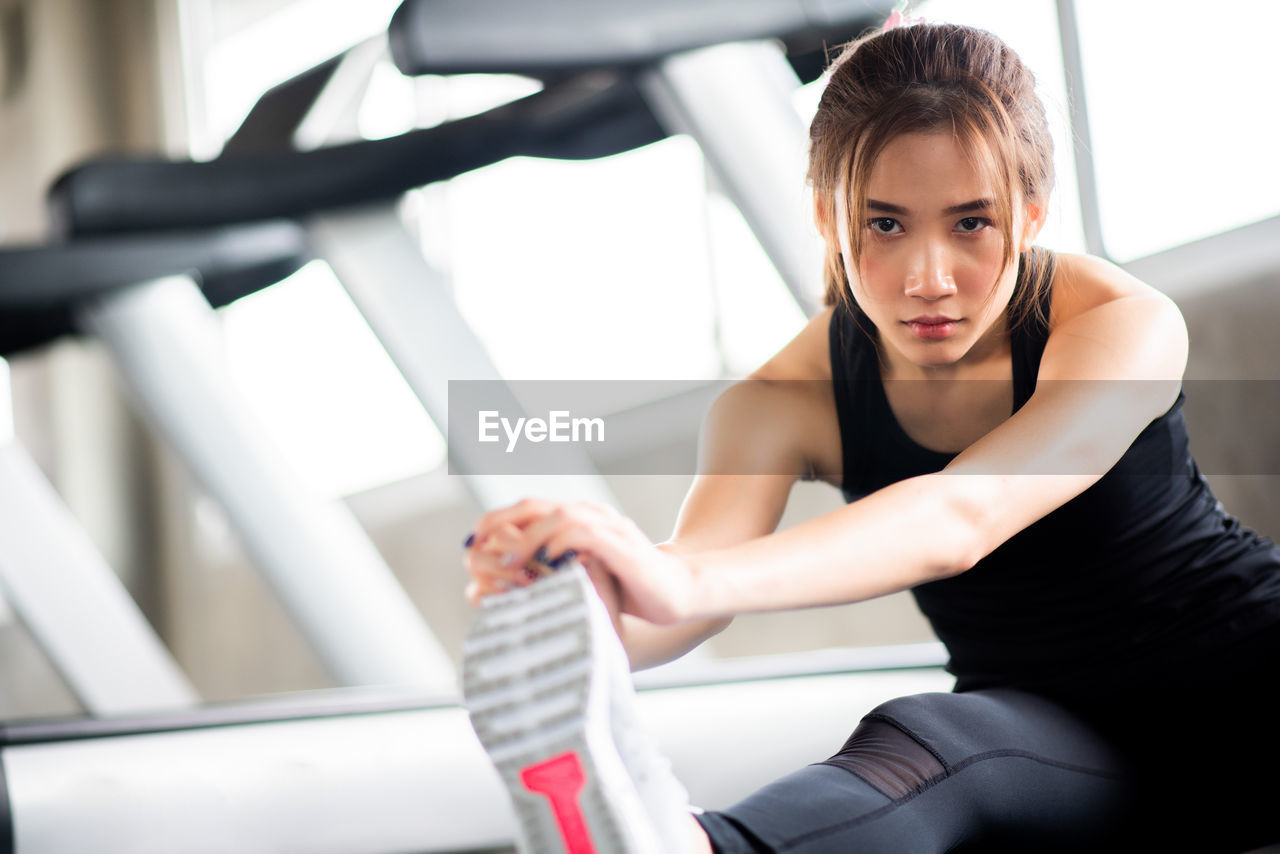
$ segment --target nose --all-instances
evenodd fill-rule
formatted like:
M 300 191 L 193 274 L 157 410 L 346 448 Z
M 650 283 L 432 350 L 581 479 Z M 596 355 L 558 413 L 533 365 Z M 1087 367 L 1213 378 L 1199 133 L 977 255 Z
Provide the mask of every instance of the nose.
M 918 297 L 928 300 L 935 300 L 956 293 L 957 287 L 951 272 L 945 250 L 932 245 L 924 248 L 908 271 L 904 285 L 904 293 L 908 296 Z

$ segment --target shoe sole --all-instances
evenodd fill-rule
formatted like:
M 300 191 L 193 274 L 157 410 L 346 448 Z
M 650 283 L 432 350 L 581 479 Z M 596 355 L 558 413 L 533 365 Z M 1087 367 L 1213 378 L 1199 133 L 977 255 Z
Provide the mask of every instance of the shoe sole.
M 643 809 L 608 737 L 607 679 L 595 669 L 603 613 L 590 611 L 600 607 L 594 589 L 579 564 L 527 586 L 486 598 L 465 640 L 462 679 L 464 702 L 475 731 L 499 773 L 512 800 L 522 835 L 521 851 L 530 854 L 647 854 L 652 848 L 635 843 L 635 811 Z

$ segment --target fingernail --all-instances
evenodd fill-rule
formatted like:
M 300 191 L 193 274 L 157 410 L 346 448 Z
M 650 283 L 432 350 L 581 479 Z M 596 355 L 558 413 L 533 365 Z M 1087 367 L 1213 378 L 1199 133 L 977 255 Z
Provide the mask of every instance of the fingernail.
M 535 554 L 533 560 L 539 563 L 547 563 L 549 554 L 546 548 L 542 546 Z
M 463 544 L 464 549 L 472 546 L 475 540 L 475 533 L 470 533 L 466 538 Z
M 510 566 L 515 562 L 516 554 L 514 551 L 505 552 L 500 559 L 500 564 L 504 566 Z
M 549 565 L 557 569 L 561 568 L 566 563 L 576 557 L 576 552 L 573 550 L 567 550 L 561 555 L 549 563 Z
M 538 580 L 542 574 L 532 567 L 526 567 L 524 570 L 524 575 L 527 580 L 531 582 Z

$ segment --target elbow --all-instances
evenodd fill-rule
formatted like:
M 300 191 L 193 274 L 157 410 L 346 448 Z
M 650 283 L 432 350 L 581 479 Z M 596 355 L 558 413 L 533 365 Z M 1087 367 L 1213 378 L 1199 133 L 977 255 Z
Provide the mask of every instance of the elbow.
M 939 535 L 935 541 L 940 548 L 935 561 L 935 575 L 938 580 L 957 576 L 972 568 L 994 548 L 989 536 L 990 526 L 984 502 L 968 492 L 951 488 L 938 489 L 943 504 L 935 518 L 941 521 L 935 529 Z M 945 487 L 955 487 L 955 483 L 947 483 Z M 954 474 L 947 479 L 956 480 Z
M 941 580 L 955 577 L 962 574 L 977 564 L 982 556 L 957 549 L 939 558 L 937 562 L 932 577 L 928 580 Z
M 985 554 L 978 552 L 971 552 L 951 563 L 942 576 L 944 578 L 948 578 L 957 576 L 976 566 Z

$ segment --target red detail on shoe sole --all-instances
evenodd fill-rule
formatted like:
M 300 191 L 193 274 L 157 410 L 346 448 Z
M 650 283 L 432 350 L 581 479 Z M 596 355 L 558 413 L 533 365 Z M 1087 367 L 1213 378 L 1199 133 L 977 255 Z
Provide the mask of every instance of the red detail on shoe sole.
M 546 796 L 550 802 L 557 825 L 568 854 L 597 854 L 578 800 L 578 795 L 586 784 L 586 775 L 577 752 L 569 751 L 520 770 L 521 781 L 529 791 Z

